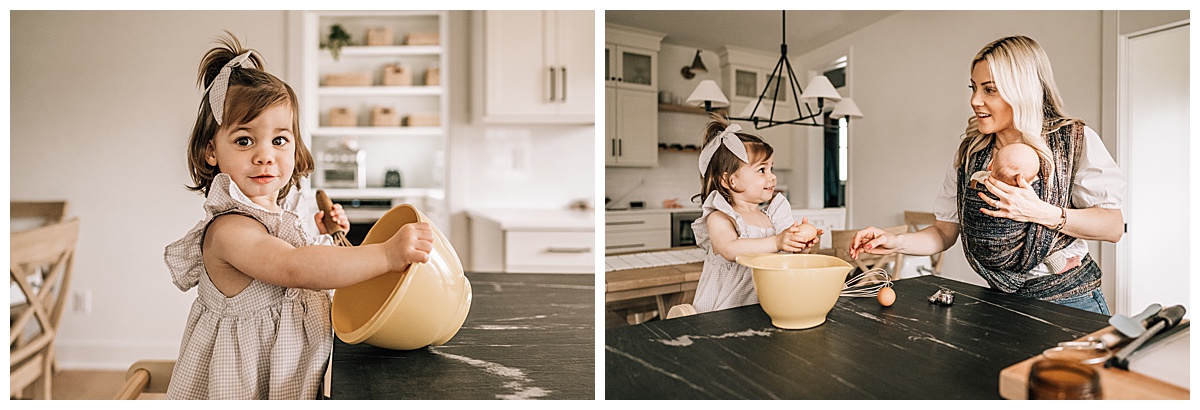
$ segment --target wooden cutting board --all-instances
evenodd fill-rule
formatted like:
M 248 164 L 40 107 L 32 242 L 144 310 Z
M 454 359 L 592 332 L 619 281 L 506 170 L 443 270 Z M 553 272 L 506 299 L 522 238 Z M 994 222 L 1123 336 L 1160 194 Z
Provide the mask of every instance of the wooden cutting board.
M 1103 398 L 1114 400 L 1144 400 L 1148 399 L 1189 400 L 1191 391 L 1142 374 L 1114 368 L 1105 368 L 1102 363 L 1091 366 L 1099 372 Z M 1039 355 L 1003 369 L 1000 373 L 999 391 L 1003 398 L 1013 400 L 1024 400 L 1028 398 L 1027 386 L 1030 369 L 1033 363 L 1041 358 Z M 1110 326 L 1076 340 L 1083 341 L 1090 337 L 1095 337 L 1114 329 Z

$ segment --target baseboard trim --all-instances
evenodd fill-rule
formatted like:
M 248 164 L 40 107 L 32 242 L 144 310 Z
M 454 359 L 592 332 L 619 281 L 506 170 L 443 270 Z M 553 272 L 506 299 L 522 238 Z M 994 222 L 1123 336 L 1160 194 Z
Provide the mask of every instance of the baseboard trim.
M 127 370 L 135 361 L 147 359 L 176 360 L 178 355 L 178 342 L 150 342 L 131 340 L 98 341 L 60 339 L 55 342 L 55 353 L 58 368 L 68 370 Z

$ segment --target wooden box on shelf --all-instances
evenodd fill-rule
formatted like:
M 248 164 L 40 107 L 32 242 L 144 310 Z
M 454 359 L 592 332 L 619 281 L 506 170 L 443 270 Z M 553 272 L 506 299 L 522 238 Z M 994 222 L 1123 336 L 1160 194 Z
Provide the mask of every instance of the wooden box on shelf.
M 346 72 L 344 73 L 336 73 L 326 74 L 324 77 L 324 86 L 372 86 L 372 77 L 370 73 L 366 72 Z
M 372 112 L 371 121 L 371 126 L 391 126 L 393 127 L 400 126 L 401 122 L 401 118 L 395 109 L 390 107 L 375 107 Z
M 411 127 L 425 126 L 432 127 L 440 126 L 440 119 L 438 113 L 414 113 L 405 117 L 404 125 Z
M 440 67 L 431 67 L 426 70 L 425 75 L 425 85 L 429 86 L 433 86 L 440 85 Z
M 405 65 L 399 64 L 389 64 L 383 68 L 382 81 L 383 85 L 388 86 L 413 86 L 412 78 L 413 80 L 412 70 Z
M 436 45 L 440 44 L 439 34 L 436 32 L 412 32 L 407 35 L 405 45 Z
M 388 27 L 372 27 L 367 29 L 366 36 L 366 45 L 371 46 L 390 46 L 394 44 L 394 38 L 392 29 Z
M 335 107 L 330 110 L 329 117 L 329 126 L 338 127 L 352 127 L 357 126 L 357 120 L 355 111 L 353 109 L 345 107 Z

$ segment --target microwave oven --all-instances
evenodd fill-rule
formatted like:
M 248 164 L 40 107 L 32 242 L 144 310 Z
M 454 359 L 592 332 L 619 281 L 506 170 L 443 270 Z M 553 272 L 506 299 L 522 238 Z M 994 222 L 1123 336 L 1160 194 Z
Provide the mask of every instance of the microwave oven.
M 679 211 L 671 213 L 671 247 L 692 246 L 696 245 L 695 235 L 692 229 L 692 223 L 702 216 L 702 211 Z
M 362 189 L 366 188 L 365 167 L 365 152 L 339 149 L 323 151 L 319 154 L 316 162 L 315 185 L 321 188 L 343 188 Z

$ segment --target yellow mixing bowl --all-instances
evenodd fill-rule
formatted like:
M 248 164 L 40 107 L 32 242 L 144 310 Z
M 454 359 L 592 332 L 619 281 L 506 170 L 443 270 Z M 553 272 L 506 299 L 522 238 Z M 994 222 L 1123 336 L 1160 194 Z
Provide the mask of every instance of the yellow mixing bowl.
M 373 346 L 397 350 L 410 350 L 445 344 L 456 334 L 466 319 L 472 301 L 472 291 L 456 252 L 437 227 L 432 225 L 434 235 L 433 250 L 427 263 L 413 263 L 405 272 L 390 272 L 349 287 L 335 290 L 332 304 L 332 324 L 336 334 L 343 341 L 350 344 L 366 343 Z M 429 222 L 428 218 L 415 208 L 406 204 L 391 209 L 372 227 L 363 241 L 364 245 L 385 242 L 405 224 L 416 222 Z
M 756 291 L 762 308 L 770 317 L 774 326 L 785 329 L 804 329 L 817 326 L 825 322 L 828 313 L 836 303 L 852 265 L 839 258 L 815 254 L 749 254 L 737 256 L 736 262 L 751 269 Z

